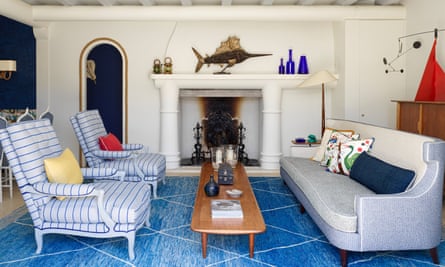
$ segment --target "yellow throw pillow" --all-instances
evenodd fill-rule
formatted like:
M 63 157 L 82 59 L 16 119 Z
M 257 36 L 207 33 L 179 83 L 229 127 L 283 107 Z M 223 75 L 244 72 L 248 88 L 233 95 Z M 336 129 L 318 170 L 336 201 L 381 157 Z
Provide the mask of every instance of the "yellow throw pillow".
M 44 160 L 44 165 L 45 169 L 49 182 L 53 183 L 70 184 L 81 184 L 83 181 L 83 176 L 78 163 L 74 155 L 71 150 L 67 147 L 59 157 L 52 158 L 48 158 Z M 60 200 L 62 200 L 66 197 L 56 197 Z

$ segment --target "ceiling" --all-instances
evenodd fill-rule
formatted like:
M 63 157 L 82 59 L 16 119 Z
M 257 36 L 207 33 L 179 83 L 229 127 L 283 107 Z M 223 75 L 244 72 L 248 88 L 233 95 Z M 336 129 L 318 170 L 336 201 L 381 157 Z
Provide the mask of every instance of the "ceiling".
M 359 5 L 400 5 L 403 0 L 20 0 L 26 3 L 35 6 L 43 6 L 47 5 L 58 6 L 219 6 L 217 5 L 226 6 L 265 6 L 296 5 L 310 6 L 311 5 L 338 5 L 342 6 Z

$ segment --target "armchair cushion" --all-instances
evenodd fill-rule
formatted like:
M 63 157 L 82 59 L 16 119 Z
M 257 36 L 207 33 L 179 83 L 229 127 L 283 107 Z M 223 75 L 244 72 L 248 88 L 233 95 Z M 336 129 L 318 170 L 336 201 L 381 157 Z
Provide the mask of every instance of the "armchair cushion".
M 355 180 L 364 185 L 376 193 L 381 194 L 403 193 L 411 183 L 415 175 L 415 173 L 411 170 L 404 169 L 390 164 L 370 155 L 366 152 L 363 152 L 355 161 L 351 168 L 350 177 Z
M 113 221 L 120 224 L 129 224 L 140 223 L 138 220 L 145 217 L 143 215 L 146 211 L 147 207 L 146 203 L 150 202 L 150 189 L 148 185 L 143 183 L 123 182 L 100 182 L 93 185 L 95 189 L 104 191 L 104 204 L 106 212 L 110 215 Z M 50 221 L 54 223 L 98 223 L 103 221 L 100 217 L 96 197 L 81 197 L 79 198 L 69 198 L 63 201 L 53 199 L 42 208 L 42 216 L 44 221 Z
M 44 163 L 45 171 L 48 177 L 48 181 L 52 183 L 67 184 L 81 184 L 83 181 L 83 176 L 80 167 L 71 150 L 67 148 L 63 151 L 61 155 L 57 157 L 44 159 Z M 64 197 L 60 196 L 59 195 L 58 199 L 63 201 Z
M 123 148 L 120 141 L 119 140 L 113 133 L 108 133 L 107 135 L 99 137 L 99 146 L 101 150 L 114 151 L 121 151 L 124 149 Z

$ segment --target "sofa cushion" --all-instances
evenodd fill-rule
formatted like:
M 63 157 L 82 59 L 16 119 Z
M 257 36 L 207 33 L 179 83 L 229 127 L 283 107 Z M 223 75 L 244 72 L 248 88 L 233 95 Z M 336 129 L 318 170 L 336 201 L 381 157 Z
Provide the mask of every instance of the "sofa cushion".
M 411 170 L 401 168 L 385 162 L 377 158 L 372 156 L 366 152 L 361 154 L 355 161 L 351 170 L 350 177 L 355 180 L 364 185 L 376 193 L 381 194 L 385 194 L 400 193 L 406 190 L 416 174 Z
M 376 195 L 372 191 L 359 183 L 351 179 L 347 176 L 333 173 L 327 171 L 322 167 L 320 167 L 318 162 L 308 159 L 289 157 L 283 157 L 280 161 L 281 168 L 286 171 L 288 175 L 292 178 L 295 183 L 303 192 L 314 208 L 327 224 L 340 231 L 353 233 L 357 231 L 357 217 L 355 211 L 355 195 Z

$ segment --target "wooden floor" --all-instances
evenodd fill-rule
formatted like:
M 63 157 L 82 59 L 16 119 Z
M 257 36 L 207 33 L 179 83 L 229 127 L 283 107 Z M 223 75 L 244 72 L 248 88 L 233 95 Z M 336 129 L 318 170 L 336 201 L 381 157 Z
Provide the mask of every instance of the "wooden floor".
M 1 204 L 0 202 L 0 218 L 2 218 L 8 215 L 15 210 L 23 206 L 24 202 L 21 193 L 20 193 L 16 184 L 14 184 L 13 193 L 12 199 L 11 197 L 10 199 L 9 188 L 3 188 L 3 200 Z

